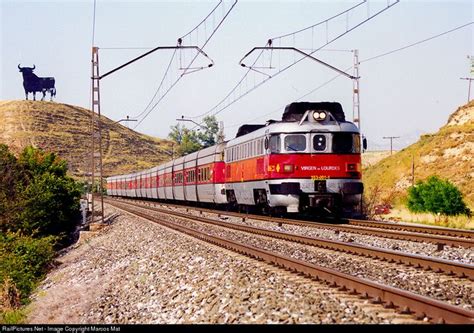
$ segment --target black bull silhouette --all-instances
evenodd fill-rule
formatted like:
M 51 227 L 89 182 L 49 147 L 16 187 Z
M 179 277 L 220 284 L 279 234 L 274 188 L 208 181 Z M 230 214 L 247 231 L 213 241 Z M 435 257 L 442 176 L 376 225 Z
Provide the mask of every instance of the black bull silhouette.
M 36 92 L 42 92 L 43 96 L 41 100 L 43 101 L 45 97 L 47 90 L 50 94 L 50 101 L 56 94 L 56 90 L 54 86 L 55 84 L 55 79 L 52 77 L 47 77 L 43 78 L 39 77 L 33 73 L 35 66 L 31 68 L 29 67 L 20 67 L 20 63 L 18 66 L 19 71 L 23 74 L 23 84 L 25 92 L 26 100 L 28 100 L 28 93 L 33 93 L 33 100 L 36 100 L 35 97 Z

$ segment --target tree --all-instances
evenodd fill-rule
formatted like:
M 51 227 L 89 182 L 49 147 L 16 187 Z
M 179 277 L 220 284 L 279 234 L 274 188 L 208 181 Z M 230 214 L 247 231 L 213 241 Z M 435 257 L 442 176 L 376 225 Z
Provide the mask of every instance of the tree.
M 183 156 L 190 153 L 194 152 L 202 148 L 202 146 L 197 135 L 196 131 L 188 129 L 182 125 L 178 124 L 171 127 L 171 131 L 168 136 L 172 140 L 177 143 L 177 147 L 176 152 L 178 156 Z
M 25 188 L 21 195 L 21 200 L 23 208 L 18 214 L 18 218 L 21 223 L 21 230 L 27 234 L 32 235 L 38 234 L 43 236 L 50 235 L 65 236 L 72 233 L 77 223 L 77 219 L 79 208 L 80 188 L 70 177 L 62 177 L 46 172 L 35 177 Z
M 23 150 L 18 159 L 18 162 L 21 167 L 33 177 L 46 173 L 50 173 L 59 177 L 65 177 L 67 172 L 67 164 L 65 160 L 61 159 L 54 153 L 50 152 L 46 152 L 40 149 L 29 146 Z
M 438 214 L 446 216 L 450 216 L 462 214 L 470 214 L 470 212 L 463 200 L 462 194 L 455 185 L 446 180 L 443 180 L 435 176 L 431 176 L 424 182 L 419 182 L 414 186 L 409 188 L 408 193 L 408 201 L 407 205 L 409 210 L 413 212 L 429 212 L 434 214 Z
M 181 156 L 194 152 L 203 148 L 209 147 L 224 141 L 224 135 L 220 130 L 215 116 L 206 116 L 203 120 L 204 125 L 197 130 L 191 130 L 179 124 L 172 126 L 168 138 L 174 141 L 177 145 L 176 153 Z
M 209 147 L 214 145 L 218 142 L 217 138 L 218 140 L 219 127 L 215 116 L 211 115 L 213 116 L 208 116 L 204 117 L 203 122 L 204 122 L 203 131 L 199 132 L 198 137 L 201 142 L 201 143 L 204 148 Z

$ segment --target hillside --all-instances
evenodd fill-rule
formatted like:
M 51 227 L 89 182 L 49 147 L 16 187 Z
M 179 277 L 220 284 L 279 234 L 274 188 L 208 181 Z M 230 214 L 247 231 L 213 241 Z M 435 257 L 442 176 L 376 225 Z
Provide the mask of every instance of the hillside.
M 380 184 L 384 195 L 400 194 L 404 195 L 411 184 L 412 168 L 412 158 L 414 158 L 415 169 L 414 174 L 415 181 L 422 180 L 433 174 L 449 180 L 458 186 L 470 206 L 474 208 L 474 100 L 459 108 L 449 117 L 447 124 L 436 133 L 422 136 L 418 142 L 382 160 L 378 163 L 367 168 L 364 172 L 363 178 L 366 188 L 372 188 L 376 184 Z
M 52 102 L 32 101 L 0 101 L 0 142 L 9 145 L 11 150 L 17 153 L 27 145 L 31 145 L 55 152 L 68 162 L 70 172 L 77 177 L 83 177 L 85 173 L 90 172 L 90 111 L 79 107 Z M 105 176 L 120 173 L 126 173 L 154 166 L 170 158 L 162 150 L 171 151 L 171 142 L 158 139 L 138 133 L 107 118 L 102 116 L 103 128 L 102 134 L 103 140 L 103 171 Z
M 362 168 L 366 168 L 373 165 L 377 163 L 381 160 L 385 158 L 390 155 L 390 151 L 384 150 L 380 150 L 378 151 L 366 151 L 362 153 L 362 158 L 361 156 L 362 164 Z

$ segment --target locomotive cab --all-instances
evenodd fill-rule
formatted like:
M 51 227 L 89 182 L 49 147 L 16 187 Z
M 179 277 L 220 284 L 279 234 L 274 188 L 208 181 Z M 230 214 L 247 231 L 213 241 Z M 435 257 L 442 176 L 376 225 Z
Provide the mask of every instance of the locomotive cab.
M 267 131 L 265 141 L 267 145 L 268 173 L 268 204 L 273 207 L 284 206 L 287 212 L 300 212 L 304 211 L 351 216 L 360 214 L 363 186 L 361 179 L 361 142 L 358 128 L 352 123 L 345 121 L 340 103 L 326 103 L 293 103 L 285 109 L 282 122 L 272 124 L 271 130 Z

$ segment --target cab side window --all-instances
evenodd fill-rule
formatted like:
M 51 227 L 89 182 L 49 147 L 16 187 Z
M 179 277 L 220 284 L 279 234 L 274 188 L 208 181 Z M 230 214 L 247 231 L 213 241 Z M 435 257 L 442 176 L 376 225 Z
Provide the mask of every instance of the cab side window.
M 279 135 L 273 135 L 270 137 L 269 144 L 269 148 L 272 154 L 273 153 L 279 153 L 281 149 L 281 140 Z

